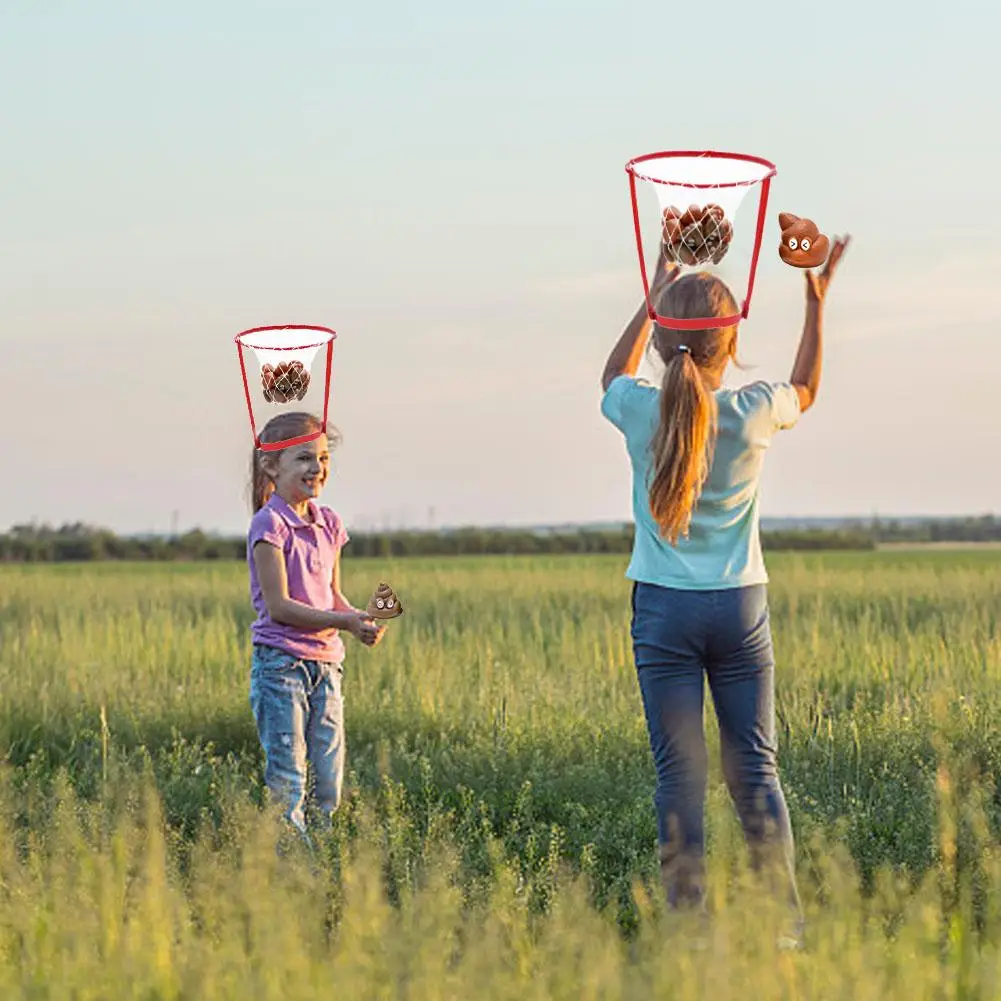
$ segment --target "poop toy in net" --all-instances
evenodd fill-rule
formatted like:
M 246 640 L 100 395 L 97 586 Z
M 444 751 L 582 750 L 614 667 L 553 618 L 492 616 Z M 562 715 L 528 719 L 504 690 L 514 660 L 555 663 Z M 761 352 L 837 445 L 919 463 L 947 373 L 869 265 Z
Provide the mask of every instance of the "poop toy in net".
M 268 402 L 284 403 L 294 400 L 300 401 L 305 397 L 310 381 L 310 374 L 300 361 L 278 363 L 275 367 L 265 363 L 262 367 L 262 377 L 263 395 Z
M 710 263 L 718 264 L 727 253 L 733 236 L 732 225 L 719 205 L 710 204 L 702 208 L 693 204 L 683 212 L 673 205 L 663 211 L 663 242 L 665 253 L 668 259 L 678 264 L 692 266 Z
M 370 600 L 367 607 L 367 612 L 373 619 L 390 619 L 403 614 L 403 607 L 393 590 L 388 584 L 380 583 Z

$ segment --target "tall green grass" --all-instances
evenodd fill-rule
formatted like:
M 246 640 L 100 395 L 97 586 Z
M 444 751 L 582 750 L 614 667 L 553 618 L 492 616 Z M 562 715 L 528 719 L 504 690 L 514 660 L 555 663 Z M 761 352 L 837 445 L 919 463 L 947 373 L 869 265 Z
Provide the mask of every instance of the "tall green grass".
M 739 892 L 746 879 L 740 835 L 714 760 L 708 820 L 715 915 L 707 952 L 688 951 L 661 906 L 654 860 L 653 774 L 628 640 L 629 593 L 619 557 L 346 561 L 346 592 L 361 604 L 381 578 L 402 593 L 408 610 L 373 652 L 349 643 L 345 682 L 350 796 L 318 859 L 274 855 L 275 832 L 261 787 L 262 760 L 247 703 L 250 610 L 243 568 L 231 565 L 6 567 L 0 570 L 0 755 L 5 761 L 0 812 L 0 997 L 148 998 L 313 997 L 576 997 L 746 997 L 990 997 L 999 965 L 998 777 L 1001 773 L 1001 552 L 778 555 L 770 559 L 783 780 L 796 832 L 799 874 L 811 917 L 808 953 L 777 956 L 760 896 Z M 711 710 L 706 731 L 716 751 Z

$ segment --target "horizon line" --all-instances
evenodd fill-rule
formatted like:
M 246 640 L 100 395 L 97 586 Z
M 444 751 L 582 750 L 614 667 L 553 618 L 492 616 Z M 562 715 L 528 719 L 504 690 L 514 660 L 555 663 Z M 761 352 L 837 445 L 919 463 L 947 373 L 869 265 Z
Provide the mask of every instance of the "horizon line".
M 627 529 L 635 523 L 632 518 L 581 521 L 456 523 L 432 526 L 415 524 L 390 526 L 355 527 L 354 532 L 360 535 L 388 534 L 406 532 L 418 534 L 439 534 L 466 531 L 529 531 L 539 533 L 555 533 L 561 531 L 604 530 Z M 871 526 L 876 522 L 893 522 L 913 524 L 954 522 L 975 519 L 999 519 L 1001 514 L 981 511 L 943 515 L 908 515 L 874 512 L 867 514 L 813 515 L 762 515 L 759 522 L 762 528 L 780 525 Z M 6 535 L 17 528 L 27 528 L 57 530 L 76 524 L 94 531 L 105 531 L 121 538 L 175 538 L 198 531 L 209 537 L 228 538 L 244 535 L 244 530 L 238 532 L 195 525 L 170 531 L 157 530 L 122 532 L 108 526 L 93 524 L 83 521 L 65 521 L 58 525 L 34 520 L 8 525 L 0 534 Z

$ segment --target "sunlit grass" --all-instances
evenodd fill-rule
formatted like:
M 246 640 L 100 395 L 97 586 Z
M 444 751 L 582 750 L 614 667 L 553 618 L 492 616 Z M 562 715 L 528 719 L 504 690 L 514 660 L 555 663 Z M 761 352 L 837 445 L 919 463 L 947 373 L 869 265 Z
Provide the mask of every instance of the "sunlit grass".
M 714 770 L 709 813 L 713 919 L 704 953 L 681 947 L 689 938 L 662 911 L 654 861 L 653 774 L 628 640 L 629 591 L 620 557 L 346 561 L 346 590 L 359 605 L 384 578 L 402 595 L 407 609 L 374 652 L 349 644 L 345 686 L 351 794 L 319 859 L 275 856 L 275 827 L 262 807 L 261 758 L 248 706 L 250 603 L 240 565 L 7 567 L 0 569 L 0 755 L 6 760 L 0 826 L 0 998 L 164 998 L 465 997 L 741 998 L 993 997 L 1001 963 L 998 776 L 1001 772 L 1001 552 L 892 553 L 770 557 L 782 774 L 797 836 L 798 867 L 811 918 L 807 953 L 779 955 L 761 896 L 745 891 L 741 838 L 716 766 L 714 724 L 708 715 Z

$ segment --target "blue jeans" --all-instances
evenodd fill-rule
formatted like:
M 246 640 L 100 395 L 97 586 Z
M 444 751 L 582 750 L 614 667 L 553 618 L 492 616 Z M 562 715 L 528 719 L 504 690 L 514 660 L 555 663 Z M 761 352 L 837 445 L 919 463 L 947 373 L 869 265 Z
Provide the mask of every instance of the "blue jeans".
M 338 808 L 341 799 L 345 754 L 342 688 L 343 667 L 339 664 L 300 659 L 277 648 L 256 644 L 253 648 L 250 691 L 251 706 L 266 758 L 265 781 L 271 793 L 283 807 L 285 818 L 305 835 L 305 805 L 307 789 L 307 761 L 312 770 L 316 804 L 322 815 L 328 817 Z
M 657 812 L 661 873 L 670 906 L 701 904 L 704 896 L 704 805 L 707 780 L 707 755 L 703 725 L 704 678 L 708 679 L 719 725 L 723 774 L 750 847 L 752 866 L 778 876 L 776 889 L 800 915 L 794 871 L 793 843 L 787 808 L 777 772 L 774 714 L 774 658 L 765 585 L 705 591 L 673 589 L 637 582 L 632 593 L 632 636 L 635 660 L 657 778 L 654 800 Z

